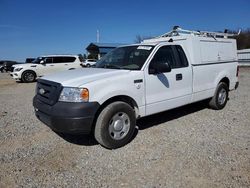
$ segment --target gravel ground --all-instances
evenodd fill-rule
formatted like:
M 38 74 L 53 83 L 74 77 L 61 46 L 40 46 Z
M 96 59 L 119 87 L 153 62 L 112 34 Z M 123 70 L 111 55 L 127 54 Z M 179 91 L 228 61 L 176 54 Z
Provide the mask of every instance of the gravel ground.
M 126 146 L 116 150 L 108 150 L 98 145 L 91 136 L 68 136 L 58 135 L 35 118 L 32 105 L 32 97 L 34 96 L 35 84 L 17 83 L 11 79 L 7 73 L 0 73 L 0 187 L 123 187 L 244 187 L 250 187 L 250 69 L 243 67 L 240 71 L 240 85 L 239 89 L 230 93 L 230 100 L 224 110 L 218 111 L 208 109 L 204 103 L 197 103 L 138 120 L 139 129 L 131 142 Z

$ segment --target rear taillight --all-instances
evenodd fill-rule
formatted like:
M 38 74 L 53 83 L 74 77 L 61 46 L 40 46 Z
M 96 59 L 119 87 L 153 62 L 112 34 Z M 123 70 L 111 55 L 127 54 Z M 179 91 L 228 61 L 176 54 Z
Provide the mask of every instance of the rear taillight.
M 237 66 L 236 78 L 237 77 L 239 76 L 239 66 Z

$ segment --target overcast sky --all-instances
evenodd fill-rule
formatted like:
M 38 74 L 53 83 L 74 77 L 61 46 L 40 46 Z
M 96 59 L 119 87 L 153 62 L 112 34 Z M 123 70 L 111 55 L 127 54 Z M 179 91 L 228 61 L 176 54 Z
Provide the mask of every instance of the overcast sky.
M 74 54 L 85 53 L 86 46 L 91 42 L 96 42 L 96 32 L 98 28 L 100 32 L 100 42 L 107 43 L 133 43 L 135 39 L 136 35 L 149 36 L 157 36 L 170 30 L 175 24 L 187 29 L 217 31 L 227 28 L 231 29 L 246 28 L 250 28 L 250 0 L 231 0 L 217 1 L 213 0 L 205 1 L 195 1 L 191 0 L 181 1 L 156 0 L 152 1 L 140 0 L 99 0 L 85 1 L 79 0 L 0 0 L 0 60 L 7 59 L 11 60 L 24 61 L 28 57 L 35 57 L 47 54 Z

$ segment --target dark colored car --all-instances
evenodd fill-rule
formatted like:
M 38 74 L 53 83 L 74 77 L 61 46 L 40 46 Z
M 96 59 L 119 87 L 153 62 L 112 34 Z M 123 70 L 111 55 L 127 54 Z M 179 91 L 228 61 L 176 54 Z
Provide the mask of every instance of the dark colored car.
M 4 70 L 4 61 L 0 61 L 0 72 L 3 72 Z
M 1 66 L 0 64 L 1 68 L 0 71 L 3 72 L 11 71 L 11 66 L 17 63 L 16 61 L 12 61 L 4 60 L 5 61 L 1 61 Z
M 37 58 L 26 58 L 25 64 L 26 63 L 31 63 Z
M 15 61 L 11 61 L 7 60 L 9 61 L 0 61 L 3 62 L 2 66 L 0 70 L 2 72 L 6 71 L 5 72 L 11 71 L 12 73 L 13 69 L 12 65 L 18 64 L 20 63 Z

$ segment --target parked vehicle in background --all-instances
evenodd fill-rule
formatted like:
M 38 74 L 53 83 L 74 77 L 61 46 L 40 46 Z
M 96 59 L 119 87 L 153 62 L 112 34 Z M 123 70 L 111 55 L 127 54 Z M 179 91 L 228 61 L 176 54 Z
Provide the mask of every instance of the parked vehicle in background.
M 50 55 L 46 56 L 42 56 L 37 58 L 31 63 L 27 63 L 20 65 L 18 65 L 14 66 L 14 71 L 10 74 L 16 81 L 20 80 L 24 82 L 34 82 L 37 78 L 42 76 L 60 71 L 76 69 L 81 67 L 80 65 L 81 61 L 77 55 Z
M 84 67 L 89 67 L 95 65 L 97 61 L 96 59 L 87 59 L 85 60 L 80 64 Z
M 15 61 L 11 61 L 7 60 L 8 61 L 2 61 L 2 65 L 0 65 L 1 66 L 2 66 L 1 70 L 0 68 L 1 72 L 8 72 L 13 70 L 12 67 L 12 66 L 16 64 L 21 64 Z
M 3 67 L 4 61 L 0 61 L 0 72 L 4 72 L 4 65 Z
M 54 131 L 68 133 L 89 133 L 93 132 L 96 139 L 103 146 L 114 149 L 123 146 L 129 142 L 133 136 L 136 124 L 136 119 L 199 101 L 209 99 L 209 106 L 214 109 L 219 110 L 224 108 L 228 100 L 229 91 L 236 89 L 238 86 L 238 62 L 236 50 L 236 39 L 227 38 L 233 35 L 222 33 L 194 31 L 183 30 L 179 28 L 175 28 L 174 30 L 157 38 L 145 40 L 143 43 L 123 46 L 113 50 L 96 63 L 95 68 L 87 69 L 81 69 L 50 75 L 38 80 L 37 87 L 37 93 L 33 100 L 35 111 L 37 118 L 53 129 Z
M 31 63 L 37 58 L 26 58 L 25 63 Z

